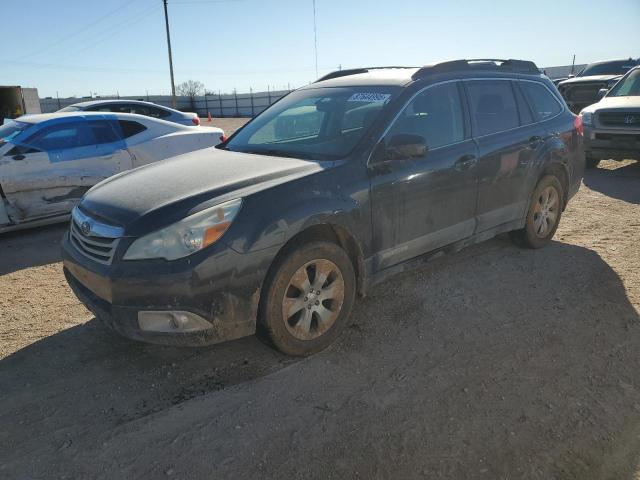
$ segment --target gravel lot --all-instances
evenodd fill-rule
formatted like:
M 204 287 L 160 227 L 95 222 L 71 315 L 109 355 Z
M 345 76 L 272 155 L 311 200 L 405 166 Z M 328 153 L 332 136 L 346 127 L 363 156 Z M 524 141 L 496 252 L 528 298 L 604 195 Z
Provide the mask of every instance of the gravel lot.
M 504 236 L 428 263 L 421 269 L 393 278 L 356 303 L 353 324 L 334 347 L 305 360 L 285 358 L 253 337 L 202 349 L 169 348 L 127 341 L 101 326 L 72 295 L 63 278 L 58 252 L 64 225 L 0 236 L 0 445 L 0 478 L 323 478 L 588 479 L 630 480 L 639 478 L 640 441 L 640 164 L 607 162 L 587 174 L 584 184 L 566 211 L 554 242 L 546 250 L 519 250 Z M 230 134 L 234 127 L 228 120 L 213 120 Z

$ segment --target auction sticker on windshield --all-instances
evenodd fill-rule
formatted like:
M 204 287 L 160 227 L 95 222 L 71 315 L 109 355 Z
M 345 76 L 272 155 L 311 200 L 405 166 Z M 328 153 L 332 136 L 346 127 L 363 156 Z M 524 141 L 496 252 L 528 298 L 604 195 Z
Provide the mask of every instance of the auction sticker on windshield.
M 379 93 L 371 92 L 363 92 L 361 93 L 354 93 L 348 98 L 347 102 L 357 102 L 380 103 L 386 103 L 392 94 Z

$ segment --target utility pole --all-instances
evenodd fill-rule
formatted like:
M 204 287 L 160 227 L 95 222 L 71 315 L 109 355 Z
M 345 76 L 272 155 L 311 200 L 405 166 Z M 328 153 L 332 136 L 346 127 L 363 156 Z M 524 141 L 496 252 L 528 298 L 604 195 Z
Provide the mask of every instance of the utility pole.
M 170 36 L 168 16 L 167 7 L 167 0 L 163 0 L 165 18 L 167 39 L 168 52 L 171 83 L 172 99 L 172 107 L 176 109 L 176 95 L 174 78 L 172 58 L 172 54 Z
M 317 38 L 316 17 L 316 1 L 312 0 L 313 7 L 313 11 L 314 33 L 314 38 L 315 60 L 315 70 L 316 78 L 318 78 L 318 53 Z
M 575 60 L 575 53 L 573 56 L 571 71 L 571 74 L 574 74 Z

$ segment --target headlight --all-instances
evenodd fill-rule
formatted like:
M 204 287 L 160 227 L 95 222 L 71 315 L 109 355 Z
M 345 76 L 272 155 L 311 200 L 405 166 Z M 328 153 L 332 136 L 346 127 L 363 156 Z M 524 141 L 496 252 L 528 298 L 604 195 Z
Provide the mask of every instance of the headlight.
M 580 115 L 581 116 L 583 125 L 589 125 L 589 126 L 593 125 L 592 120 L 593 115 L 592 112 L 581 112 Z
M 160 258 L 168 260 L 173 260 L 190 255 L 216 242 L 226 231 L 239 211 L 242 203 L 242 199 L 235 199 L 204 210 L 188 217 L 174 224 L 152 233 L 138 239 L 129 247 L 124 256 L 125 260 Z

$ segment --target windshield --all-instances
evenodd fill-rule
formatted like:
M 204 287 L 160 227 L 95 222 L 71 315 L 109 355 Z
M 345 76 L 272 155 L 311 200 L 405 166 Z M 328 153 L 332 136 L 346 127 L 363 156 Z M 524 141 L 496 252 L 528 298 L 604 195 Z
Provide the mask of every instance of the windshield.
M 607 75 L 622 75 L 626 73 L 635 66 L 635 61 L 631 60 L 627 60 L 625 61 L 618 61 L 594 64 L 588 65 L 578 76 L 584 77 L 584 76 Z
M 2 145 L 9 141 L 18 135 L 27 128 L 29 127 L 29 124 L 24 122 L 10 121 L 0 126 L 0 145 Z
M 633 71 L 628 75 L 617 83 L 610 91 L 607 95 L 607 97 L 636 96 L 640 96 L 640 68 Z
M 358 87 L 324 88 L 306 89 L 293 92 L 258 116 L 227 143 L 223 148 L 233 151 L 320 160 L 341 158 L 349 154 L 394 95 L 399 91 L 399 87 L 382 87 L 362 86 Z
M 81 108 L 74 106 L 68 106 L 57 111 L 60 112 L 71 112 L 80 111 L 81 109 Z

